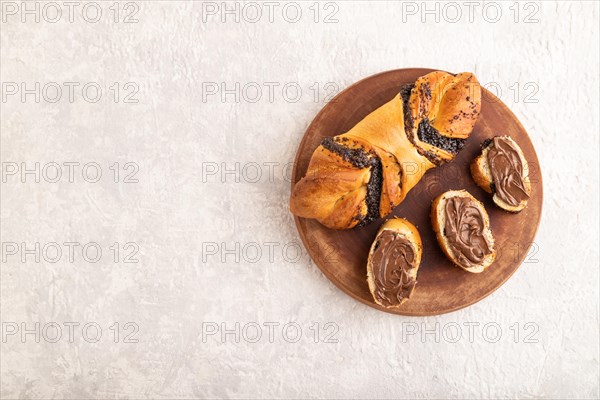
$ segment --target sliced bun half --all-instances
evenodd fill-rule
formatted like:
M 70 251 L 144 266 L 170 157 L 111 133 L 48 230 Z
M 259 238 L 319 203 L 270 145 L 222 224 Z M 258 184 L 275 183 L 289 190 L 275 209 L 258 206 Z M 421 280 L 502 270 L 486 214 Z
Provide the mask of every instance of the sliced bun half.
M 528 200 L 531 195 L 531 185 L 529 175 L 529 167 L 522 150 L 516 142 L 508 136 L 497 136 L 483 142 L 481 154 L 473 160 L 470 167 L 472 177 L 479 186 L 487 192 L 493 194 L 493 201 L 499 207 L 510 212 L 518 212 L 524 209 L 527 205 Z
M 457 266 L 469 272 L 476 273 L 482 272 L 494 262 L 496 254 L 494 246 L 494 238 L 491 230 L 489 217 L 482 203 L 465 190 L 454 190 L 443 193 L 432 202 L 431 216 L 432 224 L 439 244 L 446 256 Z
M 401 306 L 410 296 L 415 288 L 418 269 L 421 261 L 422 253 L 422 242 L 417 228 L 407 220 L 399 218 L 395 218 L 387 221 L 382 225 L 371 247 L 368 259 L 367 270 L 367 279 L 370 291 L 376 303 L 386 308 L 396 308 Z

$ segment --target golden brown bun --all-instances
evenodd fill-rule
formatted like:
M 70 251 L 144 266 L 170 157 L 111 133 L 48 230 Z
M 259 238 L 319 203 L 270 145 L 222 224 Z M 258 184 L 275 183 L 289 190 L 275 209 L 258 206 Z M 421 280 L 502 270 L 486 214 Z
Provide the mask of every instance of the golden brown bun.
M 312 155 L 306 174 L 294 187 L 291 194 L 290 207 L 292 213 L 300 217 L 316 219 L 329 228 L 338 229 L 347 229 L 366 224 L 377 218 L 387 215 L 402 202 L 410 190 L 416 185 L 427 170 L 454 158 L 471 132 L 480 110 L 480 89 L 475 77 L 469 73 L 454 75 L 437 71 L 419 78 L 410 92 L 397 96 L 368 115 L 345 134 L 325 139 Z M 428 134 L 439 134 L 435 143 L 453 147 L 453 152 L 442 149 L 419 139 L 420 124 L 428 129 Z M 405 121 L 405 103 L 410 107 L 406 115 L 409 121 Z
M 488 156 L 489 146 L 485 146 L 482 150 L 482 153 L 472 161 L 470 168 L 471 174 L 477 185 L 487 192 L 491 194 L 493 193 L 493 200 L 497 206 L 507 211 L 516 213 L 524 209 L 527 205 L 527 199 L 523 199 L 518 206 L 513 206 L 503 201 L 497 194 L 492 191 L 493 178 L 488 163 Z M 522 151 L 522 150 L 514 140 L 508 136 L 501 136 L 510 141 L 517 150 L 523 166 L 523 181 L 527 194 L 531 195 L 531 184 L 529 176 L 529 171 L 528 164 Z
M 404 298 L 400 304 L 395 306 L 386 306 L 379 301 L 375 295 L 376 286 L 373 271 L 372 255 L 379 237 L 384 230 L 390 230 L 403 236 L 413 245 L 415 252 L 414 268 L 408 271 L 411 278 L 416 280 L 418 269 L 419 268 L 422 256 L 422 241 L 419 233 L 416 227 L 407 220 L 399 218 L 394 218 L 386 221 L 379 230 L 370 250 L 367 266 L 367 279 L 370 291 L 373 296 L 375 302 L 380 305 L 387 308 L 393 308 L 398 307 L 408 299 L 408 297 Z
M 473 197 L 470 193 L 465 190 L 452 190 L 444 193 L 439 196 L 433 201 L 431 211 L 431 217 L 433 230 L 435 231 L 438 242 L 441 248 L 449 260 L 459 267 L 469 272 L 476 273 L 482 272 L 494 262 L 496 256 L 496 252 L 494 246 L 494 239 L 491 230 L 489 217 L 482 203 Z M 470 198 L 481 212 L 483 217 L 484 227 L 483 235 L 487 238 L 491 246 L 492 253 L 485 256 L 480 264 L 467 267 L 460 264 L 456 256 L 453 252 L 444 233 L 444 229 L 446 221 L 445 206 L 447 199 L 454 197 L 465 197 Z

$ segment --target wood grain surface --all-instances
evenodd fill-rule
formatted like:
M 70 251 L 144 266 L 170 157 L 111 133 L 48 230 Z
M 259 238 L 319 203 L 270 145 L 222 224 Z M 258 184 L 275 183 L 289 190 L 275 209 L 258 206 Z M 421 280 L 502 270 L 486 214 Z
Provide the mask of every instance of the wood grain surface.
M 542 180 L 538 158 L 526 131 L 511 111 L 494 95 L 482 88 L 482 103 L 481 114 L 467 143 L 454 161 L 428 171 L 397 208 L 384 219 L 379 219 L 365 227 L 342 231 L 328 229 L 315 220 L 295 217 L 295 223 L 305 247 L 319 268 L 340 289 L 357 300 L 380 310 L 411 316 L 425 316 L 446 313 L 472 305 L 487 296 L 503 284 L 517 269 L 526 258 L 535 259 L 536 246 L 533 242 L 541 217 L 543 194 Z M 498 254 L 495 262 L 482 274 L 471 274 L 453 265 L 444 255 L 438 245 L 429 217 L 432 199 L 449 189 L 466 189 L 484 204 L 489 214 Z M 369 291 L 366 278 L 366 267 L 369 249 L 381 224 L 393 215 L 407 219 L 417 226 L 423 241 L 423 256 L 415 289 L 410 299 L 397 310 L 387 310 L 375 303 Z M 434 70 L 413 68 L 384 72 L 359 81 L 340 93 L 321 110 L 307 130 L 297 152 L 293 173 L 292 186 L 305 175 L 311 155 L 323 138 L 346 132 L 367 115 L 397 95 L 402 84 L 413 83 L 418 77 Z M 532 188 L 532 196 L 526 209 L 517 214 L 508 213 L 495 206 L 490 196 L 474 183 L 469 171 L 469 164 L 480 151 L 480 145 L 483 140 L 498 135 L 509 135 L 520 145 L 529 163 Z

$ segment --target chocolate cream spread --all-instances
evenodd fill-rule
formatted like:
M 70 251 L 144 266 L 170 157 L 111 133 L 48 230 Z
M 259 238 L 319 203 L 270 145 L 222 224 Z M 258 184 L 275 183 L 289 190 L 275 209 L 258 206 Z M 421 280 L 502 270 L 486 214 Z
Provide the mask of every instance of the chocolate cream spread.
M 483 234 L 484 230 L 484 219 L 479 209 L 472 199 L 463 197 L 453 197 L 446 200 L 445 208 L 445 222 L 444 235 L 447 239 L 452 250 L 458 262 L 463 266 L 467 268 L 481 263 L 487 254 L 492 253 L 488 241 Z
M 518 206 L 524 200 L 528 199 L 529 197 L 524 184 L 523 167 L 519 153 L 512 142 L 503 137 L 495 137 L 492 142 L 487 155 L 490 168 L 496 193 L 502 201 L 512 206 Z
M 408 274 L 415 268 L 416 254 L 415 248 L 407 238 L 395 232 L 388 230 L 384 230 L 378 238 L 372 257 L 372 271 L 376 289 L 374 293 L 376 300 L 385 306 L 395 306 L 401 304 L 402 300 L 409 297 L 416 283 L 416 274 Z

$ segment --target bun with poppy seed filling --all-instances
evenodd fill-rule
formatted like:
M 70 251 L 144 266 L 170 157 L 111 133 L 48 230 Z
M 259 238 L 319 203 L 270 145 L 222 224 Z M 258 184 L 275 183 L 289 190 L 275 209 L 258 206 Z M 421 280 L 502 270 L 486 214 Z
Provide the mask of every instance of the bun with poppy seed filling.
M 316 219 L 324 225 L 333 229 L 348 229 L 368 224 L 374 220 L 387 215 L 404 200 L 408 193 L 420 180 L 426 171 L 453 159 L 462 148 L 473 129 L 479 115 L 481 104 L 481 90 L 477 80 L 472 73 L 450 74 L 439 70 L 420 77 L 413 85 L 405 85 L 394 98 L 369 114 L 345 134 L 325 138 L 313 153 L 306 174 L 292 189 L 290 207 L 292 213 L 300 217 Z

